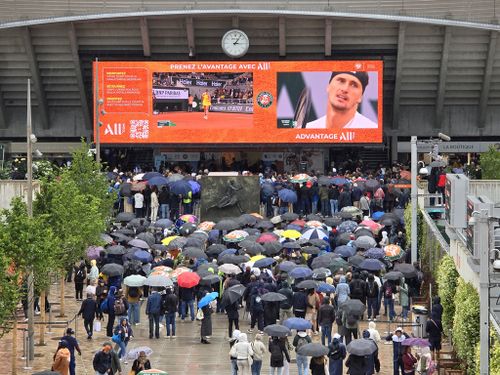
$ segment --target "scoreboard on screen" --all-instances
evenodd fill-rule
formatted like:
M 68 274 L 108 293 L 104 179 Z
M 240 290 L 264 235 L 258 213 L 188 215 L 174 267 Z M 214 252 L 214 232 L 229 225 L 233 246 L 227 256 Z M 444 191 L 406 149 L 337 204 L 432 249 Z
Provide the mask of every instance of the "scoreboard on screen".
M 327 143 L 381 143 L 383 131 L 383 61 L 304 61 L 240 62 L 94 62 L 94 83 L 97 87 L 103 110 L 98 120 L 103 124 L 99 128 L 101 143 L 149 143 L 153 144 L 170 143 L 274 143 Z

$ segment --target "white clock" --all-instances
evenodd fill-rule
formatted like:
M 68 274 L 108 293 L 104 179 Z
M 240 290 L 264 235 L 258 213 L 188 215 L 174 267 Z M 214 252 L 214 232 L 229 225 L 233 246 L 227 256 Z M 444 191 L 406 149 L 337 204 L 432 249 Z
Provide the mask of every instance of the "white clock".
M 249 39 L 245 32 L 237 29 L 232 29 L 225 33 L 222 38 L 221 45 L 223 50 L 229 57 L 236 58 L 244 56 L 247 52 L 249 48 Z

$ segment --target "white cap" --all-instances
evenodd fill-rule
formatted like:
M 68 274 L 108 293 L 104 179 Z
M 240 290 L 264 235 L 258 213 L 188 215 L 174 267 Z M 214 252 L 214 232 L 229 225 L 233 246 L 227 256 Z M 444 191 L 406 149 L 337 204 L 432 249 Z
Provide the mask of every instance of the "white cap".
M 307 336 L 307 333 L 304 331 L 300 331 L 296 334 L 298 334 L 298 336 L 303 338 Z
M 397 327 L 395 331 L 396 332 L 401 331 L 399 332 L 403 332 L 403 329 L 401 327 Z
M 337 172 L 336 168 L 332 168 L 332 172 L 335 173 Z
M 337 333 L 335 333 L 333 337 L 333 339 L 341 339 L 341 335 Z

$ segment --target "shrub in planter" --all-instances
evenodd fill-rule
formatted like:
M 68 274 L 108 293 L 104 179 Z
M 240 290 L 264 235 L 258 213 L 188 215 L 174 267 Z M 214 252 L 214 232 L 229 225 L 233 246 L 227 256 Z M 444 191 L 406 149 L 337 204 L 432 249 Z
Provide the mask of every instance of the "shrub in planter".
M 490 330 L 490 352 L 489 371 L 490 375 L 500 375 L 500 338 L 492 327 Z M 478 374 L 480 373 L 480 343 L 478 343 L 476 347 L 476 366 L 475 373 Z
M 479 341 L 479 296 L 476 290 L 471 284 L 466 282 L 461 278 L 459 278 L 455 298 L 455 306 L 460 307 L 455 309 L 452 332 L 453 341 L 453 345 L 459 358 L 463 361 L 463 367 L 469 375 L 475 374 L 476 363 L 475 352 L 476 345 Z
M 437 273 L 438 294 L 441 300 L 441 303 L 443 307 L 443 315 L 442 322 L 445 330 L 449 331 L 453 325 L 453 321 L 455 313 L 455 294 L 458 282 L 459 275 L 456 269 L 453 258 L 447 255 L 446 255 L 440 261 Z

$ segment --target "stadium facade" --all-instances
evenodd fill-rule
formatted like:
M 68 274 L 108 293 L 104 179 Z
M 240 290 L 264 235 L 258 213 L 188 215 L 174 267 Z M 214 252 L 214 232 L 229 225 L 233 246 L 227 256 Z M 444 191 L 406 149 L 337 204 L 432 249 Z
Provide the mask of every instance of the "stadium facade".
M 34 129 L 47 153 L 62 154 L 82 137 L 92 138 L 94 108 L 92 62 L 97 58 L 101 61 L 229 61 L 221 47 L 221 39 L 228 30 L 241 29 L 248 35 L 250 42 L 248 53 L 235 61 L 290 61 L 371 60 L 383 62 L 383 144 L 366 146 L 366 157 L 375 150 L 394 160 L 411 136 L 429 137 L 441 132 L 464 144 L 496 143 L 500 138 L 500 46 L 498 41 L 500 1 L 405 1 L 382 0 L 378 1 L 230 1 L 204 0 L 179 2 L 147 0 L 39 1 L 0 1 L 0 140 L 12 154 L 22 152 L 25 133 L 26 81 L 30 77 L 33 82 Z M 309 150 L 321 150 L 326 165 L 343 145 L 320 145 L 198 144 L 166 144 L 134 145 L 152 157 L 161 152 L 169 153 L 209 151 L 298 153 Z M 121 147 L 113 144 L 104 147 Z

